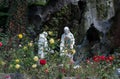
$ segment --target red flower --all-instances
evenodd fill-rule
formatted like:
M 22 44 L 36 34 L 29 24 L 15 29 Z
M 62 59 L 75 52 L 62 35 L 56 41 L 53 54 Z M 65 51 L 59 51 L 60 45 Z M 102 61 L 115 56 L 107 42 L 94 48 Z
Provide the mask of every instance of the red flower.
M 113 61 L 114 58 L 111 56 L 108 57 L 109 61 Z
M 114 59 L 113 56 L 110 56 L 106 57 L 106 62 L 114 61 L 112 60 Z
M 100 60 L 104 61 L 105 60 L 105 56 L 99 56 L 100 58 Z
M 93 59 L 95 62 L 103 61 L 107 58 L 104 56 L 94 56 Z
M 106 58 L 106 62 L 109 62 L 109 60 L 107 56 Z
M 42 59 L 39 61 L 41 65 L 45 65 L 46 64 L 46 60 L 44 59 Z
M 95 62 L 99 62 L 100 60 L 99 56 L 94 56 L 93 59 Z
M 1 43 L 3 42 L 0 42 L 0 46 L 1 48 L 3 44 Z

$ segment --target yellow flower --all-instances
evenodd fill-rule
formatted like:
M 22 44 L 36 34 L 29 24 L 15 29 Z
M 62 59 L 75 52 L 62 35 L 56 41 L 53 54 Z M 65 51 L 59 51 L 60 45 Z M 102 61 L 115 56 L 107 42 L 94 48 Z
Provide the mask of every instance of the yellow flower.
M 49 40 L 50 44 L 54 44 L 55 42 L 53 38 L 52 38 Z
M 18 63 L 21 61 L 18 59 L 16 59 L 15 62 Z
M 18 36 L 19 39 L 22 39 L 23 37 L 22 33 L 21 35 L 20 33 Z
M 1 61 L 1 65 L 4 65 L 7 64 L 3 61 Z
M 77 52 L 75 51 L 77 50 L 73 49 L 71 50 L 72 54 L 75 54 Z
M 32 67 L 32 68 L 36 68 L 37 66 L 37 64 L 33 64 Z
M 27 46 L 24 46 L 23 49 L 26 50 L 27 50 Z
M 13 66 L 11 63 L 9 67 L 12 68 Z
M 27 44 L 29 45 L 28 46 L 32 47 L 33 45 L 33 43 L 31 42 Z
M 17 63 L 15 66 L 16 69 L 19 69 L 20 67 L 19 63 L 18 65 Z
M 38 61 L 39 60 L 38 56 L 34 56 L 33 60 L 36 61 Z
M 54 34 L 52 33 L 54 32 L 50 31 L 47 33 L 51 36 Z

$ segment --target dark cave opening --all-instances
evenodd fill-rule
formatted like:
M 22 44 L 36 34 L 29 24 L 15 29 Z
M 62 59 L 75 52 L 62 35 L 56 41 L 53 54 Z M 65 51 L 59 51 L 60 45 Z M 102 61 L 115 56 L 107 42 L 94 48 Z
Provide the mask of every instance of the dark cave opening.
M 99 31 L 95 28 L 94 24 L 91 24 L 89 29 L 87 30 L 86 34 L 87 40 L 90 42 L 88 43 L 96 42 L 100 42 L 100 36 Z

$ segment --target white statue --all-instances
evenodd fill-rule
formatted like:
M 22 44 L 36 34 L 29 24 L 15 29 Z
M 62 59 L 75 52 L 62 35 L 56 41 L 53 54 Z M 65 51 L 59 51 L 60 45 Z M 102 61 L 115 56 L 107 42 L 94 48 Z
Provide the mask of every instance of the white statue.
M 61 38 L 60 49 L 61 55 L 63 55 L 66 49 L 69 50 L 69 49 L 72 50 L 75 43 L 75 39 L 73 35 L 70 31 L 70 30 L 67 26 L 65 27 L 64 28 L 64 33 L 63 33 Z M 70 57 L 73 56 L 69 54 L 69 51 L 67 55 Z
M 47 35 L 48 36 L 47 32 L 43 32 L 42 34 L 39 34 L 38 47 L 38 55 L 42 58 L 44 58 L 48 47 Z

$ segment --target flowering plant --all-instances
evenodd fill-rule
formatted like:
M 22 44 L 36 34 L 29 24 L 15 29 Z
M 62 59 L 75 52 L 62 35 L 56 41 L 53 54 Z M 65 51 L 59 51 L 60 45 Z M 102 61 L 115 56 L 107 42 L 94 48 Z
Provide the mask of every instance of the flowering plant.
M 37 53 L 37 48 L 38 44 L 35 42 L 31 42 L 31 38 L 30 40 L 27 36 L 24 36 L 27 34 L 23 34 L 25 35 L 21 37 L 23 39 L 17 38 L 19 37 L 13 39 L 17 39 L 21 42 L 18 43 L 12 44 L 16 46 L 14 46 L 8 51 L 4 49 L 0 54 L 1 58 L 0 59 L 0 72 L 9 73 L 13 73 L 15 72 L 20 73 L 24 73 L 30 76 L 28 77 L 34 77 L 37 79 L 50 79 L 66 77 L 71 76 L 80 77 L 83 79 L 85 79 L 91 77 L 98 77 L 102 79 L 104 77 L 108 78 L 113 77 L 113 70 L 114 72 L 116 68 L 120 66 L 118 63 L 119 57 L 120 56 L 115 57 L 111 55 L 112 56 L 105 56 L 103 55 L 99 56 L 95 56 L 91 59 L 87 59 L 87 64 L 86 62 L 82 62 L 78 63 L 81 65 L 75 67 L 74 61 L 69 58 L 70 57 L 63 55 L 64 56 L 60 56 L 60 53 L 58 49 L 59 48 L 60 40 L 56 39 L 53 35 L 48 37 L 49 43 L 47 54 L 46 54 L 44 59 L 40 59 Z M 73 54 L 77 52 L 74 48 L 73 50 L 70 50 L 71 54 Z M 68 52 L 68 50 L 64 51 L 67 52 Z M 112 78 L 115 79 L 117 78 Z M 36 40 L 37 42 L 37 39 Z M 2 47 L 2 44 L 1 45 Z M 117 64 L 114 64 L 115 63 Z
M 39 61 L 41 65 L 45 65 L 46 64 L 46 60 L 44 59 L 40 59 L 40 61 Z

